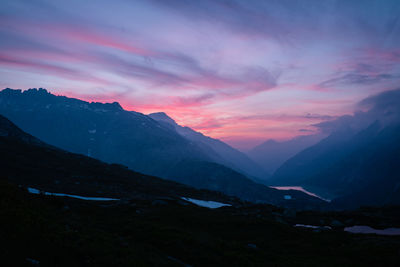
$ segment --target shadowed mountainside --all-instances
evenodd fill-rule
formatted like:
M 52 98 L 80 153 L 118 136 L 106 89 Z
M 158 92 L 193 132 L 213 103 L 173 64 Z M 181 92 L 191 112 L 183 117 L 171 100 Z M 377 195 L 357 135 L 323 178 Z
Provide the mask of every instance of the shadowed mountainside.
M 221 141 L 204 135 L 188 127 L 184 127 L 179 125 L 171 118 L 163 112 L 149 114 L 150 117 L 172 129 L 185 138 L 195 143 L 208 155 L 212 156 L 214 161 L 233 169 L 257 180 L 266 180 L 270 175 L 243 153 L 235 149 Z

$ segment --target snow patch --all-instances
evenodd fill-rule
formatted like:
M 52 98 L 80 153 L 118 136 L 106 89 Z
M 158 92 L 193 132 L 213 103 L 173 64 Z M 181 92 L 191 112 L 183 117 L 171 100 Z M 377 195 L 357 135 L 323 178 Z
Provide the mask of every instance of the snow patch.
M 344 229 L 345 232 L 348 232 L 356 234 L 368 234 L 387 235 L 400 235 L 400 228 L 388 228 L 380 230 L 379 229 L 375 229 L 371 227 L 367 226 L 357 225 L 356 226 L 346 227 Z
M 199 206 L 208 208 L 213 209 L 219 208 L 225 206 L 232 206 L 229 204 L 212 201 L 208 201 L 195 199 L 190 198 L 182 197 L 183 200 L 187 201 Z
M 40 190 L 33 188 L 28 188 L 30 187 L 27 188 L 29 193 L 36 194 L 40 194 Z
M 61 193 L 52 193 L 38 190 L 38 189 L 28 187 L 27 189 L 29 193 L 36 194 L 42 194 L 50 196 L 55 196 L 66 197 L 75 198 L 83 200 L 98 201 L 116 201 L 120 199 L 117 199 L 113 198 L 95 197 L 87 197 L 76 195 L 67 194 Z

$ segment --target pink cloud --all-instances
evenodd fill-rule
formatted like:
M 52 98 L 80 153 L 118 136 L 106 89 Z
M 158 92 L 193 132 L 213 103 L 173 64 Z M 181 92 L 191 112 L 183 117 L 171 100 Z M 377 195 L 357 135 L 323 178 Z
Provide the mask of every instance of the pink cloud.
M 7 17 L 3 16 L 0 20 L 3 25 L 7 26 L 15 31 L 29 35 L 35 35 L 35 37 L 42 36 L 51 41 L 56 40 L 64 40 L 68 42 L 75 41 L 88 44 L 112 48 L 131 53 L 143 56 L 151 56 L 155 54 L 154 52 L 145 48 L 144 45 L 135 44 L 132 40 L 125 39 L 120 36 L 117 36 L 109 32 L 107 33 L 103 33 L 97 29 L 71 23 L 67 24 L 63 23 L 57 23 L 39 22 L 28 19 L 18 20 L 11 17 Z
M 25 60 L 20 58 L 6 55 L 0 53 L 0 65 L 6 67 L 13 67 L 34 72 L 45 73 L 51 73 L 64 78 L 69 79 L 78 79 L 78 80 L 99 83 L 106 85 L 110 83 L 105 80 L 86 73 L 83 73 L 70 68 L 60 66 L 36 61 Z

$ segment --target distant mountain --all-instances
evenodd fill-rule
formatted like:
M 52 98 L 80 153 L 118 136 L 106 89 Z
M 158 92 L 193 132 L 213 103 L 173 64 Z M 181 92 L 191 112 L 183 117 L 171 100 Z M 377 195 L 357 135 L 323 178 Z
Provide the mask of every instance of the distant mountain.
M 227 144 L 219 140 L 204 135 L 188 127 L 183 127 L 179 125 L 171 118 L 163 112 L 155 113 L 149 114 L 149 116 L 167 127 L 169 127 L 185 138 L 195 143 L 201 148 L 204 153 L 212 158 L 214 162 L 224 165 L 237 171 L 245 174 L 250 177 L 260 180 L 264 180 L 270 175 L 243 153 L 233 148 Z
M 31 89 L 26 91 L 6 89 L 0 92 L 0 113 L 9 118 L 25 131 L 52 145 L 71 152 L 90 156 L 106 162 L 122 164 L 135 171 L 176 181 L 198 188 L 217 190 L 232 196 L 237 196 L 249 201 L 273 203 L 279 205 L 292 204 L 288 202 L 319 204 L 319 201 L 304 194 L 293 192 L 293 201 L 285 201 L 283 192 L 253 182 L 245 176 L 229 168 L 214 162 L 214 159 L 195 143 L 183 137 L 174 130 L 141 113 L 123 110 L 118 103 L 107 104 L 88 102 L 62 96 L 56 96 L 43 89 Z
M 271 139 L 255 147 L 246 153 L 248 156 L 266 171 L 272 174 L 287 160 L 306 148 L 311 146 L 315 144 L 325 136 L 322 134 L 316 134 L 310 135 L 298 136 L 294 138 L 287 141 L 279 142 Z
M 346 143 L 349 142 L 355 133 L 353 130 L 347 128 L 345 129 L 341 129 L 333 133 L 316 144 L 302 151 L 286 161 L 280 168 L 279 167 L 268 182 L 274 185 L 303 185 L 305 180 L 306 180 L 313 176 L 318 174 L 320 170 L 328 168 L 333 164 L 349 153 L 349 149 L 346 147 Z
M 330 122 L 322 123 L 319 127 L 331 130 L 331 134 L 323 140 L 299 153 L 283 164 L 269 181 L 270 184 L 279 185 L 297 185 L 306 187 L 319 194 L 335 198 L 333 202 L 342 207 L 356 207 L 362 205 L 400 204 L 400 166 L 398 162 L 400 155 L 400 89 L 383 93 L 369 98 L 361 102 L 361 105 L 369 107 L 368 111 L 356 113 L 352 116 L 344 116 Z

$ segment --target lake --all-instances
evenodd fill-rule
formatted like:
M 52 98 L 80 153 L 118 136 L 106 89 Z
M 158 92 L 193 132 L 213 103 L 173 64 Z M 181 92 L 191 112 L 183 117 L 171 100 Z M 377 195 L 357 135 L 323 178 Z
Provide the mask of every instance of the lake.
M 329 202 L 332 200 L 324 198 L 318 195 L 307 190 L 300 186 L 269 186 L 272 188 L 280 190 L 293 190 L 300 191 L 307 194 L 311 196 L 313 196 L 325 201 Z

